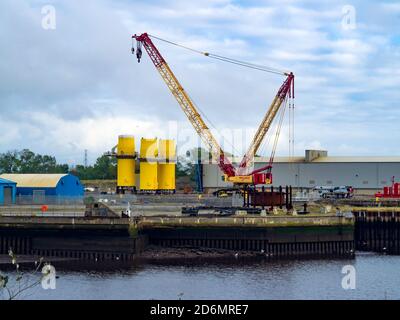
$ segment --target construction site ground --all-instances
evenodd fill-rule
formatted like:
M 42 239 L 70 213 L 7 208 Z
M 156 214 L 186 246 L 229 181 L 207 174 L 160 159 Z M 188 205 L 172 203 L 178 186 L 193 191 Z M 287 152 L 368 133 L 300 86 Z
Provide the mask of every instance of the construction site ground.
M 166 195 L 144 194 L 108 195 L 90 193 L 85 197 L 93 201 L 101 203 L 108 207 L 118 215 L 121 215 L 129 210 L 132 216 L 181 216 L 182 207 L 195 207 L 199 206 L 208 207 L 221 207 L 242 206 L 240 198 L 234 200 L 230 197 L 219 198 L 212 195 L 196 194 L 170 194 Z M 400 210 L 400 203 L 399 199 L 382 199 L 377 202 L 375 198 L 370 196 L 357 196 L 350 199 L 323 199 L 311 201 L 294 201 L 294 211 L 289 211 L 276 207 L 272 211 L 266 208 L 266 214 L 284 215 L 291 214 L 301 214 L 305 208 L 307 213 L 313 215 L 342 213 L 345 212 L 351 212 L 353 208 L 365 208 L 368 210 L 380 211 L 378 210 L 387 211 L 390 207 L 394 210 Z M 22 205 L 0 206 L 0 216 L 18 215 L 31 216 L 84 216 L 85 212 L 85 206 L 82 201 L 82 204 L 64 205 L 48 205 L 45 212 L 42 205 L 38 204 L 34 205 Z M 203 210 L 202 214 L 213 213 L 213 210 Z M 307 203 L 306 209 L 303 205 Z

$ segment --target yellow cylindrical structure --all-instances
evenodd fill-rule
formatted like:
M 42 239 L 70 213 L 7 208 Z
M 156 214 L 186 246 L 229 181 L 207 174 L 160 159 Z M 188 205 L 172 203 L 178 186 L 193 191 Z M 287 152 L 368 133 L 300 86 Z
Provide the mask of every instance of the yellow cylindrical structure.
M 117 182 L 118 187 L 134 187 L 136 186 L 134 170 L 135 168 L 135 163 L 133 159 L 118 159 L 117 164 L 117 169 L 118 173 Z
M 158 168 L 157 164 L 158 148 L 158 139 L 149 139 L 141 138 L 140 155 L 140 190 L 147 191 L 154 191 L 158 190 Z
M 172 191 L 176 189 L 176 178 L 175 180 L 176 172 L 176 164 L 174 163 L 159 163 L 158 166 L 158 186 L 159 190 L 168 190 Z
M 136 186 L 135 175 L 135 161 L 134 157 L 135 153 L 135 141 L 134 136 L 119 136 L 117 150 L 117 186 L 125 188 L 132 188 Z
M 141 161 L 140 164 L 140 190 L 147 191 L 154 191 L 158 190 L 158 167 L 157 162 L 151 162 Z
M 130 156 L 134 156 L 135 152 L 135 140 L 134 136 L 130 135 L 122 135 L 118 137 L 117 156 L 125 156 L 123 155 Z
M 158 181 L 158 186 L 159 190 L 164 191 L 174 191 L 176 188 L 176 145 L 174 140 L 160 140 L 159 143 Z
M 148 139 L 142 138 L 141 141 L 140 154 L 140 158 L 146 160 L 153 160 L 157 158 L 158 156 L 158 146 L 157 139 Z
M 176 145 L 174 140 L 159 140 L 159 148 L 158 159 L 159 157 L 160 161 L 165 160 L 171 160 L 169 161 L 175 160 L 176 156 Z

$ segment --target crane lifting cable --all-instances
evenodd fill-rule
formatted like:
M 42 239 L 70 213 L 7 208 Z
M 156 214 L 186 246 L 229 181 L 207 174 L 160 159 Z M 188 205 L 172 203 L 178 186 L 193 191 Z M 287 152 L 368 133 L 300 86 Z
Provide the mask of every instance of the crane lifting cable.
M 283 105 L 278 112 L 276 119 L 278 119 L 274 125 L 270 127 L 270 132 L 274 133 L 266 136 L 268 137 L 265 138 L 260 146 L 259 151 L 259 155 L 261 156 L 266 153 L 266 151 L 270 146 L 271 148 L 271 154 L 269 160 L 269 164 L 272 166 L 280 134 L 286 109 L 287 109 L 287 99 L 286 99 Z M 253 161 L 254 163 L 254 158 Z
M 267 172 L 271 173 L 272 167 L 275 157 L 277 146 L 279 139 L 285 113 L 287 108 L 288 102 L 288 98 L 286 98 L 283 104 L 283 106 L 279 111 L 277 115 L 278 121 L 276 125 L 275 132 L 273 136 L 273 142 L 272 149 L 268 165 L 259 169 L 253 170 L 252 174 L 267 170 Z

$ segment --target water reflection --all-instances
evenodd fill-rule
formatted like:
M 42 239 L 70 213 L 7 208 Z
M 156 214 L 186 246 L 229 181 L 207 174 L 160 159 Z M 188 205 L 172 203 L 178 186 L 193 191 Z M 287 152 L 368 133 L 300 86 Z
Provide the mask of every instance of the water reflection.
M 293 260 L 248 262 L 234 261 L 223 263 L 215 263 L 211 262 L 170 264 L 112 263 L 55 263 L 59 277 L 56 290 L 43 290 L 37 287 L 31 298 L 38 299 L 176 299 L 180 296 L 184 299 L 349 299 L 400 299 L 400 257 L 365 253 L 358 253 L 354 259 L 308 260 Z M 344 265 L 355 265 L 357 285 L 355 290 L 344 290 L 340 284 L 344 275 L 341 272 Z

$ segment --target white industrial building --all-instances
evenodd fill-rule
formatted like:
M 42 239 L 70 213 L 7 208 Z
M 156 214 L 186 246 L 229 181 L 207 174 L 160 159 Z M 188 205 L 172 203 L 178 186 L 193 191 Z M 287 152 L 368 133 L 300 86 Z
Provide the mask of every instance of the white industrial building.
M 397 177 L 400 181 L 400 157 L 329 157 L 327 151 L 315 150 L 306 150 L 304 157 L 276 157 L 272 169 L 274 186 L 284 185 L 290 185 L 296 188 L 312 188 L 316 186 L 352 186 L 356 189 L 374 190 L 381 189 L 385 186 L 390 185 L 393 176 Z M 202 164 L 203 189 L 208 190 L 225 187 L 230 187 L 233 185 L 223 181 L 223 175 L 216 163 L 211 164 Z M 255 169 L 262 167 L 268 164 L 269 159 L 261 157 L 255 159 Z M 232 159 L 236 163 L 242 159 Z

